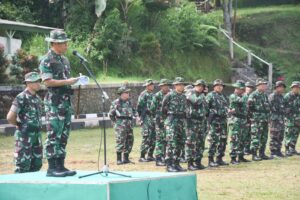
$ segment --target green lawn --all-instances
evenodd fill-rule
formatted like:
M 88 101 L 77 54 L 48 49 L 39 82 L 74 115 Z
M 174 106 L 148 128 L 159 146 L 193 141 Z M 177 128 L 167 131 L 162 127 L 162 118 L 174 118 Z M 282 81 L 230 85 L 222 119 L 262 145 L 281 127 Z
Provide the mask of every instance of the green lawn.
M 300 199 L 300 156 L 293 156 L 293 157 L 277 160 L 265 161 L 226 167 L 205 170 L 196 172 L 197 176 L 198 191 L 199 199 L 206 199 L 213 200 L 218 199 L 227 200 L 239 200 L 243 199 L 248 200 L 263 200 L 286 199 L 284 200 Z M 72 169 L 89 170 L 97 170 L 97 158 L 100 139 L 100 129 L 86 129 L 84 130 L 73 131 L 68 144 L 67 166 Z M 133 151 L 130 157 L 135 164 L 124 165 L 120 166 L 116 166 L 116 157 L 114 151 L 114 134 L 112 129 L 108 129 L 107 134 L 107 138 L 108 162 L 111 170 L 124 171 L 165 171 L 165 168 L 159 167 L 155 167 L 153 163 L 138 163 L 140 140 L 141 142 L 140 132 L 140 128 L 134 128 L 135 138 Z M 14 138 L 1 136 L 0 139 L 0 174 L 12 173 L 14 168 L 12 159 L 14 146 Z M 205 152 L 204 164 L 207 164 L 207 152 Z M 101 169 L 103 158 L 101 154 L 100 162 Z M 43 170 L 46 170 L 47 165 L 45 160 Z M 225 160 L 229 161 L 228 152 Z M 298 143 L 298 150 L 300 150 L 300 146 Z M 45 139 L 45 135 L 43 135 L 43 140 Z

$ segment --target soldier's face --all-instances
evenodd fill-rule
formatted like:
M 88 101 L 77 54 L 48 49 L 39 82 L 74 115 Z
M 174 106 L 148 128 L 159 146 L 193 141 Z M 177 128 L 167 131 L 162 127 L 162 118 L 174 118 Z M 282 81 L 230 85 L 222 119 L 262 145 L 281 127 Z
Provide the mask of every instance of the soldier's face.
M 238 95 L 240 95 L 244 93 L 244 89 L 236 88 L 235 91 Z
M 53 50 L 58 54 L 63 54 L 67 51 L 68 47 L 68 46 L 67 42 L 62 42 L 64 43 L 53 43 L 52 46 Z
M 152 92 L 154 89 L 154 84 L 149 85 L 147 86 L 147 90 Z
M 181 93 L 183 93 L 184 89 L 184 84 L 179 84 L 175 85 L 175 88 L 176 92 Z
M 37 82 L 31 82 L 27 83 L 27 87 L 31 87 L 29 88 L 36 92 L 40 90 L 41 86 L 41 85 L 40 81 L 35 81 Z
M 202 85 L 196 85 L 195 87 L 195 91 L 197 91 L 199 93 L 203 92 L 203 88 L 204 89 Z
M 121 99 L 124 100 L 128 100 L 129 98 L 129 92 L 123 92 L 121 95 Z
M 223 85 L 217 85 L 214 87 L 214 91 L 220 93 L 223 91 Z
M 169 86 L 167 85 L 164 85 L 160 86 L 161 89 L 164 94 L 168 92 L 169 92 Z
M 250 87 L 246 87 L 245 93 L 246 92 L 248 94 L 250 94 L 253 90 L 254 89 Z
M 281 86 L 279 87 L 277 87 L 276 90 L 279 94 L 283 94 L 285 91 L 285 87 Z
M 300 87 L 293 87 L 292 90 L 294 93 L 299 94 L 300 92 Z
M 257 89 L 262 92 L 265 92 L 267 89 L 267 84 L 261 84 L 257 86 Z

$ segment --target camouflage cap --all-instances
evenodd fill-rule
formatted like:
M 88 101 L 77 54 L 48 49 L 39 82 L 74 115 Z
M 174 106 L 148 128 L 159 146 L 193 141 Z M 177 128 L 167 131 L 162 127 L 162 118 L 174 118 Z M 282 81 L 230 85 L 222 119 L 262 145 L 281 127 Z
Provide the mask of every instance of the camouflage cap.
M 263 84 L 268 84 L 268 82 L 261 78 L 258 78 L 256 81 L 256 86 Z
M 231 85 L 236 88 L 243 89 L 245 88 L 245 82 L 242 80 L 238 80 L 233 84 Z
M 25 77 L 23 83 L 30 82 L 34 82 L 41 81 L 41 79 L 40 75 L 36 72 L 30 72 L 26 74 L 25 73 Z
M 172 84 L 175 85 L 182 84 L 186 84 L 184 80 L 184 78 L 180 77 L 176 77 Z
M 171 84 L 169 80 L 167 79 L 161 79 L 158 86 L 169 85 Z
M 300 87 L 300 82 L 298 81 L 293 81 L 290 87 L 291 88 L 296 87 Z
M 131 90 L 132 89 L 125 87 L 127 86 L 121 86 L 119 89 L 118 87 L 117 94 L 121 95 L 123 93 L 130 92 Z
M 206 86 L 207 84 L 205 80 L 201 79 L 198 80 L 197 79 L 195 83 L 193 83 L 194 86 L 199 85 Z
M 246 87 L 254 88 L 255 87 L 254 84 L 253 84 L 250 82 L 246 82 L 245 84 L 245 88 Z
M 56 30 L 52 30 L 50 33 L 50 37 L 47 37 L 45 40 L 49 42 L 62 43 L 66 42 L 70 40 L 67 36 L 67 35 L 63 30 L 59 29 L 54 29 Z
M 184 92 L 186 92 L 194 88 L 193 87 L 192 85 L 188 85 L 184 87 Z
M 214 87 L 217 85 L 223 85 L 221 86 L 225 87 L 225 85 L 221 79 L 216 79 L 215 81 L 214 79 L 213 86 Z
M 275 83 L 275 87 L 273 88 L 276 88 L 282 86 L 285 88 L 286 88 L 286 84 L 282 81 L 278 81 Z
M 153 81 L 152 79 L 146 79 L 144 82 L 143 86 L 147 86 L 155 83 Z

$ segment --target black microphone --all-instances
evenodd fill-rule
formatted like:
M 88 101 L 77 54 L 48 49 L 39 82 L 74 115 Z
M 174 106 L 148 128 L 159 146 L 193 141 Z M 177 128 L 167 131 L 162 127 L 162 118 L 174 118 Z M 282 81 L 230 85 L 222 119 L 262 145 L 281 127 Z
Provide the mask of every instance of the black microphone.
M 86 59 L 79 53 L 75 50 L 73 51 L 73 55 L 77 56 L 81 61 L 88 62 L 87 59 Z

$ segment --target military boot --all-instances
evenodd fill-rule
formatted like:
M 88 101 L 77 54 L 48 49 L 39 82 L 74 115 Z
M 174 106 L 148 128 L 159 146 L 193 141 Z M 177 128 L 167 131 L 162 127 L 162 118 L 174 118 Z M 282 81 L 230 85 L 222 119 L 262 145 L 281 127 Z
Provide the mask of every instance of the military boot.
M 156 159 L 156 166 L 166 166 L 165 162 L 164 162 L 160 156 L 157 156 Z
M 270 160 L 270 157 L 266 156 L 265 153 L 265 149 L 264 148 L 259 150 L 259 154 L 261 158 L 261 159 L 266 160 Z
M 76 173 L 76 171 L 73 171 L 68 169 L 64 166 L 65 158 L 66 157 L 60 157 L 62 158 L 57 158 L 56 161 L 56 167 L 61 171 L 65 172 L 66 176 L 74 176 Z
M 257 155 L 257 150 L 252 150 L 252 160 L 255 161 L 261 161 L 262 159 L 258 156 Z
M 240 163 L 236 160 L 236 157 L 231 157 L 231 161 L 229 162 L 233 165 L 236 165 Z
M 220 165 L 218 163 L 214 162 L 214 160 L 213 156 L 210 156 L 208 157 L 209 161 L 208 166 L 211 167 L 217 167 Z
M 199 169 L 195 166 L 194 165 L 192 160 L 189 160 L 188 163 L 188 170 L 193 171 L 197 170 Z
M 121 156 L 122 158 L 122 153 L 121 152 L 117 152 L 117 165 L 119 165 L 123 164 L 122 160 Z
M 222 157 L 220 156 L 218 156 L 217 159 L 216 163 L 221 166 L 225 166 L 229 165 L 227 162 L 223 161 Z
M 205 166 L 201 164 L 201 159 L 197 159 L 195 162 L 195 167 L 196 165 L 197 169 L 201 170 L 205 169 Z
M 145 153 L 141 153 L 141 155 L 139 161 L 140 162 L 148 162 L 148 161 L 145 157 Z
M 123 164 L 125 164 L 132 163 L 129 158 L 129 153 L 124 153 L 123 156 L 124 156 L 123 160 Z
M 294 155 L 298 155 L 299 157 L 300 154 L 296 149 L 294 145 L 291 145 L 290 152 Z
M 281 158 L 284 158 L 284 156 L 281 151 L 282 150 L 278 150 L 277 152 L 277 156 Z
M 187 170 L 181 167 L 179 163 L 181 162 L 177 161 L 176 161 L 174 165 L 176 169 L 180 172 L 186 172 Z
M 167 172 L 179 172 L 175 167 L 175 165 L 171 162 L 173 161 L 167 160 L 166 163 L 166 168 Z
M 294 155 L 292 153 L 291 150 L 290 152 L 289 146 L 285 146 L 285 156 L 289 157 Z
M 48 159 L 48 168 L 46 176 L 51 177 L 65 177 L 66 175 L 66 173 L 65 172 L 58 169 L 57 170 L 56 163 L 56 159 L 52 158 L 50 159 Z
M 153 151 L 151 151 L 148 153 L 147 160 L 149 162 L 155 161 L 155 158 L 153 156 Z
M 239 155 L 238 160 L 238 162 L 252 162 L 249 160 L 245 159 L 243 155 Z

